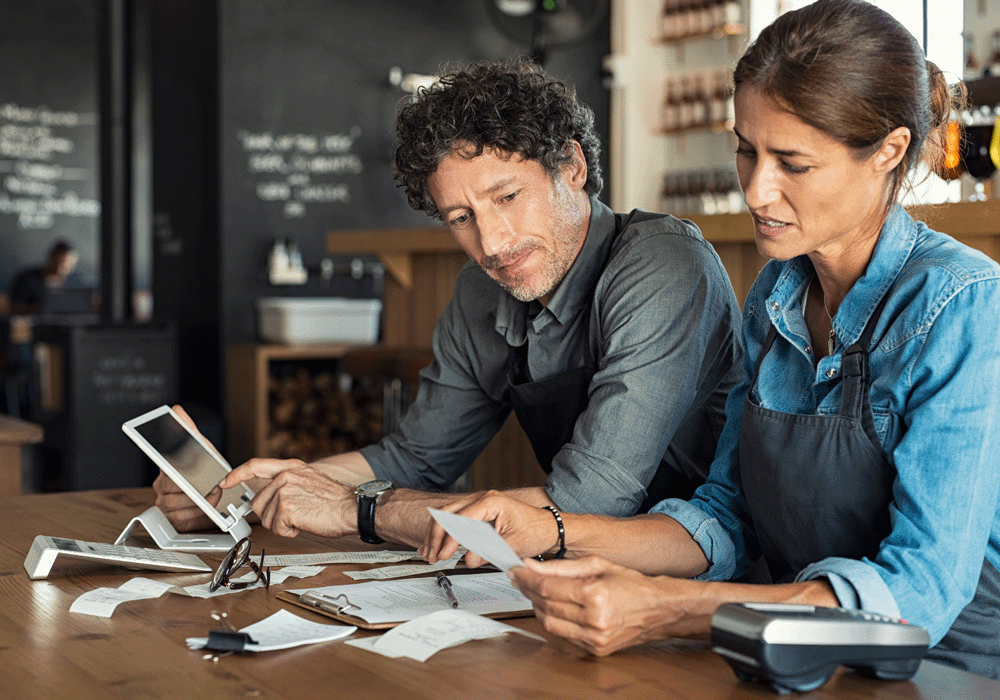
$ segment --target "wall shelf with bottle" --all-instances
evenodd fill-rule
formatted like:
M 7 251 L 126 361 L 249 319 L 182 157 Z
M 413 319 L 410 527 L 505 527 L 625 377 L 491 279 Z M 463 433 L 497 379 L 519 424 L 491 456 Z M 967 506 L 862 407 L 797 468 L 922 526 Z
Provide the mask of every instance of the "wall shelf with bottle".
M 739 213 L 746 210 L 736 171 L 729 168 L 716 168 L 666 173 L 663 178 L 662 202 L 664 210 L 679 217 Z
M 679 134 L 701 131 L 722 132 L 731 130 L 733 123 L 733 107 L 728 67 L 689 72 L 671 74 L 666 81 L 665 93 L 659 130 L 662 135 Z
M 716 38 L 746 34 L 746 28 L 742 21 L 742 6 L 739 0 L 664 0 L 659 33 L 656 41 L 660 43 L 674 43 L 697 39 Z
M 732 64 L 743 49 L 748 33 L 744 22 L 748 14 L 742 0 L 661 0 L 661 27 L 651 39 L 654 44 L 669 49 L 660 54 L 663 91 L 654 135 L 661 138 L 662 176 L 657 208 L 679 215 L 710 215 L 741 211 L 742 202 L 730 155 L 736 144 L 731 142 L 734 117 L 731 80 Z

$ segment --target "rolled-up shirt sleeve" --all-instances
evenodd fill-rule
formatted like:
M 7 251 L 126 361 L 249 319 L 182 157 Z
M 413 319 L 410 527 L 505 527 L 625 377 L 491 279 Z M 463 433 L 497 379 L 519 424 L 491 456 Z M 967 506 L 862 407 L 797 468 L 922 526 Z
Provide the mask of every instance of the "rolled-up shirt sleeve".
M 831 557 L 809 565 L 794 578 L 796 582 L 826 578 L 830 583 L 841 607 L 879 613 L 896 618 L 900 618 L 900 611 L 894 596 L 880 576 L 876 568 L 865 562 L 858 560 Z

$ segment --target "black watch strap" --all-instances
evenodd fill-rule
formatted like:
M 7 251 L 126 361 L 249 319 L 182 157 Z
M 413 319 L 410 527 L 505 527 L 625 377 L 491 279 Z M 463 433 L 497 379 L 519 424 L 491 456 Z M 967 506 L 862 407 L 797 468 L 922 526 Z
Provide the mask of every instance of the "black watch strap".
M 371 544 L 380 544 L 384 542 L 383 538 L 378 537 L 375 531 L 375 509 L 377 502 L 377 497 L 373 496 L 358 496 L 358 529 L 360 537 L 363 542 Z

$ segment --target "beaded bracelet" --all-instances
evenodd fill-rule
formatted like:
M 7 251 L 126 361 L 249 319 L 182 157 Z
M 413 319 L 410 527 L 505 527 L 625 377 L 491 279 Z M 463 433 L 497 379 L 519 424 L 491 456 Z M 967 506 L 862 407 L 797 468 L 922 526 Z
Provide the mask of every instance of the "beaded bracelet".
M 559 510 L 553 506 L 544 506 L 544 508 L 550 511 L 553 515 L 556 521 L 558 528 L 559 544 L 559 548 L 555 555 L 556 560 L 564 558 L 566 553 L 565 538 L 565 531 L 563 521 Z

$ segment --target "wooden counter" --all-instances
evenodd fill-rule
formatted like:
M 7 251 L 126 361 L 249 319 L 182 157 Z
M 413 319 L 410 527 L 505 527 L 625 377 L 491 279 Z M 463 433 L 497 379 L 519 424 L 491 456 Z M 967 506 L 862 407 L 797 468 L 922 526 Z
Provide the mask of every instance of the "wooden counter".
M 22 468 L 22 453 L 24 445 L 37 444 L 43 440 L 43 430 L 41 426 L 18 419 L 4 414 L 0 414 L 0 496 L 16 495 L 21 494 L 23 489 Z

